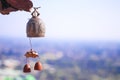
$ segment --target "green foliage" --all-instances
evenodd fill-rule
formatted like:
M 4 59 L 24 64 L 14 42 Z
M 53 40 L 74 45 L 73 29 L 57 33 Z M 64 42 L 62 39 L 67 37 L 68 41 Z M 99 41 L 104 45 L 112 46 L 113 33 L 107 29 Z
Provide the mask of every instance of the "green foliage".
M 8 76 L 7 77 L 6 76 L 4 80 L 14 80 L 12 77 Z
M 26 80 L 36 80 L 34 76 L 30 75 L 27 75 L 25 79 Z

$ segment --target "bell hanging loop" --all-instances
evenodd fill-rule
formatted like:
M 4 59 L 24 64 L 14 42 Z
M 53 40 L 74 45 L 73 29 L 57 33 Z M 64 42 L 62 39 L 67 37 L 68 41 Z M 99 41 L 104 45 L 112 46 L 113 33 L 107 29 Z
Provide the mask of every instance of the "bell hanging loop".
M 34 8 L 34 11 L 31 13 L 32 17 L 29 21 L 28 21 L 26 30 L 27 36 L 28 37 L 44 37 L 45 35 L 45 26 L 42 20 L 42 18 L 41 20 L 38 16 L 41 14 L 36 10 L 41 7 Z
M 41 14 L 36 10 L 40 8 L 41 7 L 34 7 L 34 11 L 31 13 L 32 17 L 37 17 Z

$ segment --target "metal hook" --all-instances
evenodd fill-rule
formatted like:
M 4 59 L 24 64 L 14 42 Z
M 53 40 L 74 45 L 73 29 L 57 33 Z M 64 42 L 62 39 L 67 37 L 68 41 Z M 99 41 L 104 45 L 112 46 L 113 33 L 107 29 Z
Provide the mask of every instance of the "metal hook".
M 30 14 L 34 17 L 36 17 L 40 15 L 40 13 L 36 10 L 42 7 L 33 7 L 34 11 Z

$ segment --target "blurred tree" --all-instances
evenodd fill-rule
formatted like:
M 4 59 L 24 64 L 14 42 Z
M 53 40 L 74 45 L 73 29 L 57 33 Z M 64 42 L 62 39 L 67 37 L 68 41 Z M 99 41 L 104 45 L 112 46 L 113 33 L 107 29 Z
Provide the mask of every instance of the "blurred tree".
M 13 80 L 13 78 L 8 76 L 7 77 L 6 76 L 4 80 Z
M 34 76 L 30 75 L 27 75 L 25 79 L 26 80 L 36 80 Z
M 19 77 L 17 77 L 13 80 L 23 80 L 23 78 L 18 76 Z

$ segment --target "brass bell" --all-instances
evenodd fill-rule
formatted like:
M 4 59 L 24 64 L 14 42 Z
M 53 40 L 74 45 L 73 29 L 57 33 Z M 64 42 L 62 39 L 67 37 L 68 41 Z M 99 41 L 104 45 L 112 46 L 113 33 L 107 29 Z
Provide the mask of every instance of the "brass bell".
M 34 8 L 34 10 L 31 15 L 32 15 L 32 18 L 28 21 L 26 30 L 27 36 L 28 37 L 44 37 L 45 35 L 45 26 L 42 20 L 39 18 L 37 17 L 40 15 L 37 10 L 39 8 Z
M 34 68 L 34 70 L 42 70 L 43 68 L 41 63 L 40 62 L 36 62 Z
M 29 64 L 26 64 L 23 69 L 23 72 L 27 73 L 31 72 L 31 69 Z

